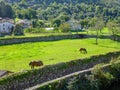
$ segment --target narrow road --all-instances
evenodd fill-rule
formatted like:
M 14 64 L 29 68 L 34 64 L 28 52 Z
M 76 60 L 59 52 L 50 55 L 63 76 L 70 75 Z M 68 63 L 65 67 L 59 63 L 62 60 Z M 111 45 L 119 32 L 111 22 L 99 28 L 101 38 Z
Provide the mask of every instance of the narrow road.
M 71 77 L 75 75 L 82 74 L 82 73 L 91 72 L 92 69 L 93 71 L 93 68 L 90 68 L 88 69 L 76 72 L 63 76 L 59 78 L 48 81 L 37 85 L 26 89 L 24 90 L 34 90 L 41 86 L 43 86 L 54 82 L 60 80 Z

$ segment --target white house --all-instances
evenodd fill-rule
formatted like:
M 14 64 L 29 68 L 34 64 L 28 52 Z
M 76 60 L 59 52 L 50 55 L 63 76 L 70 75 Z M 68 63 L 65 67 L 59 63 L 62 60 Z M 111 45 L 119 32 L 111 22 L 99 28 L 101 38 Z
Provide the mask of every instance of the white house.
M 82 29 L 80 23 L 79 25 L 79 21 L 72 19 L 67 22 L 70 26 L 71 30 L 81 30 Z
M 0 37 L 1 35 L 10 34 L 12 30 L 12 29 L 14 26 L 14 24 L 10 22 L 4 21 L 5 22 L 0 22 Z
M 54 28 L 52 27 L 50 28 L 45 28 L 45 30 L 49 31 L 50 30 L 54 30 Z

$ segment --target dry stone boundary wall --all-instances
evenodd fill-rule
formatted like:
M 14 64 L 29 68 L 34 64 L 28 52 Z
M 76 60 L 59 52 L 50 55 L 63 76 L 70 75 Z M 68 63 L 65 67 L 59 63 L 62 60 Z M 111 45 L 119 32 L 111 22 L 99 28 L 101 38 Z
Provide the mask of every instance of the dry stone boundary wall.
M 60 35 L 58 36 L 47 36 L 33 37 L 27 37 L 21 38 L 23 37 L 19 38 L 10 38 L 6 39 L 8 38 L 4 39 L 1 39 L 0 41 L 0 45 L 4 45 L 13 44 L 21 43 L 30 42 L 34 42 L 47 41 L 52 41 L 66 39 L 74 39 L 79 38 L 79 35 Z
M 65 35 L 51 36 L 46 36 L 32 37 L 26 37 L 16 38 L 12 38 L 0 39 L 0 45 L 4 45 L 15 44 L 29 42 L 34 42 L 49 41 L 61 40 L 66 39 L 75 39 L 90 38 L 94 38 L 97 36 L 93 35 L 79 34 L 74 34 L 72 35 Z M 112 37 L 110 36 L 101 36 L 98 38 L 107 39 L 112 39 Z M 119 41 L 120 41 L 120 36 L 118 36 L 116 40 Z

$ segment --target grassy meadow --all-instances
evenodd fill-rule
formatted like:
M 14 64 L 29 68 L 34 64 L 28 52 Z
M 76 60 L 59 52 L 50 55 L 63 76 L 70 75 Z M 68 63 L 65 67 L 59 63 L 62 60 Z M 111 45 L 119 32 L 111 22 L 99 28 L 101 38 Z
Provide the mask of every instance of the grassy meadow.
M 95 45 L 95 39 L 91 39 L 93 38 L 89 39 L 70 39 L 57 41 L 47 42 L 34 42 L 18 44 L 8 45 L 4 46 L 0 46 L 0 70 L 8 70 L 16 72 L 24 70 L 32 69 L 29 66 L 29 62 L 33 60 L 42 60 L 45 65 L 58 63 L 59 62 L 64 62 L 68 61 L 82 58 L 89 57 L 93 55 L 107 53 L 107 52 L 120 50 L 120 42 L 116 42 L 108 39 L 99 39 L 99 44 L 97 45 Z M 87 49 L 88 53 L 86 54 L 82 54 L 79 52 L 79 48 L 82 47 L 83 47 Z

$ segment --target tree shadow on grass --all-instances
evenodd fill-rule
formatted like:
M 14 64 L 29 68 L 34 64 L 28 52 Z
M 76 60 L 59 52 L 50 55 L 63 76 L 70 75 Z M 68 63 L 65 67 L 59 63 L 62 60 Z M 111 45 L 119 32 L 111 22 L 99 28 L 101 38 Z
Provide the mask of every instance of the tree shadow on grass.
M 101 47 L 110 48 L 119 49 L 120 51 L 120 47 L 115 46 L 111 46 L 99 45 Z

